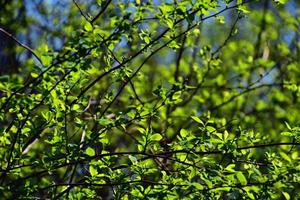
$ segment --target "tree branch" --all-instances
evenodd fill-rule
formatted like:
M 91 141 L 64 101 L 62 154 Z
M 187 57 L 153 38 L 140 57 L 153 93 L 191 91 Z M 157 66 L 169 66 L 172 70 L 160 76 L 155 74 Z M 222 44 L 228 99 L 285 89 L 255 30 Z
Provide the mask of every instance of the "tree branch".
M 8 37 L 13 40 L 19 45 L 31 53 L 39 62 L 42 66 L 44 66 L 41 60 L 34 51 L 35 50 L 33 50 L 29 47 L 26 45 L 22 43 L 15 37 L 11 34 L 6 31 L 2 28 L 0 28 L 0 31 L 6 35 Z

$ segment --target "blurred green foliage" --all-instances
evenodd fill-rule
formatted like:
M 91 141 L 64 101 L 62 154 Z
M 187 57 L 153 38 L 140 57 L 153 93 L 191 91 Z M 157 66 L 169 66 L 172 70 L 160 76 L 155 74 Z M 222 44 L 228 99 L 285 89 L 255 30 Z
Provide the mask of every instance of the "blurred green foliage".
M 300 69 L 300 10 L 298 1 L 273 0 L 253 1 L 231 0 L 213 1 L 209 0 L 153 1 L 114 1 L 110 0 L 84 1 L 32 1 L 26 5 L 14 0 L 3 2 L 0 9 L 10 14 L 0 16 L 2 30 L 12 30 L 12 35 L 4 35 L 15 42 L 14 51 L 19 66 L 17 72 L 3 71 L 0 80 L 0 196 L 4 199 L 228 199 L 299 199 L 300 189 L 299 141 L 300 135 L 299 121 Z M 0 62 L 1 69 L 9 66 Z M 21 20 L 17 20 L 18 13 L 22 13 Z

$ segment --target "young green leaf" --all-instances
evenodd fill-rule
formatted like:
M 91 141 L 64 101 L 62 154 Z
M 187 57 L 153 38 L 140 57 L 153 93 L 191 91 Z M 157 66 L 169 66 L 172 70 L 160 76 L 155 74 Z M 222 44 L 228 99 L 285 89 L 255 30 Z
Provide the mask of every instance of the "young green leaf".
M 202 125 L 204 125 L 203 121 L 199 118 L 196 116 L 191 116 L 192 119 L 198 123 Z
M 163 138 L 162 137 L 159 133 L 154 133 L 156 134 L 151 135 L 150 140 L 153 141 L 159 141 Z
M 242 185 L 247 185 L 247 179 L 246 178 L 242 172 L 238 171 L 236 174 L 237 178 Z
M 86 154 L 92 157 L 95 155 L 95 152 L 93 148 L 89 147 L 86 149 Z
M 89 167 L 89 171 L 92 177 L 93 176 L 94 176 L 98 174 L 97 168 L 96 170 L 93 166 L 92 166 Z

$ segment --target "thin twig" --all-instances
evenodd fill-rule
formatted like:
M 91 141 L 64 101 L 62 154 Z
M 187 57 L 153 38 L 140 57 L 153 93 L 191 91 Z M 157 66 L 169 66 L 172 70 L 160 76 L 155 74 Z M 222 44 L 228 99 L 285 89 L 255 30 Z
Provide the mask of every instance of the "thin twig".
M 85 19 L 87 21 L 91 23 L 89 19 L 84 13 L 80 7 L 75 0 L 73 0 L 73 2 L 76 6 L 80 12 L 80 13 Z
M 42 66 L 44 66 L 41 60 L 34 51 L 35 50 L 33 50 L 29 47 L 26 45 L 22 43 L 15 37 L 11 34 L 6 31 L 2 28 L 0 28 L 0 31 L 5 34 L 5 35 L 13 40 L 22 47 L 29 51 L 39 62 Z
M 106 4 L 104 6 L 100 11 L 91 21 L 92 24 L 102 15 L 107 8 L 109 4 L 110 4 L 112 0 L 108 0 Z

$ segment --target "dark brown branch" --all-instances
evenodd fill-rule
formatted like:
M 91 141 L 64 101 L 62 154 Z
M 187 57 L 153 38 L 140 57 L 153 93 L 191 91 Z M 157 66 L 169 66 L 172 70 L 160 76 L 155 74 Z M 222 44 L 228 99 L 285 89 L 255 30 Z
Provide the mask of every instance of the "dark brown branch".
M 76 6 L 80 12 L 80 14 L 84 17 L 86 21 L 90 22 L 90 21 L 86 15 L 84 13 L 80 7 L 77 3 L 76 0 L 73 0 L 73 2 Z
M 31 53 L 39 62 L 43 67 L 43 64 L 41 60 L 34 51 L 35 50 L 33 50 L 29 47 L 26 45 L 22 43 L 15 37 L 11 34 L 6 31 L 2 28 L 0 28 L 0 31 L 5 34 L 5 35 L 13 40 L 19 45 Z
M 108 6 L 111 2 L 113 0 L 108 0 L 104 6 L 100 11 L 91 21 L 92 24 L 104 13 Z

